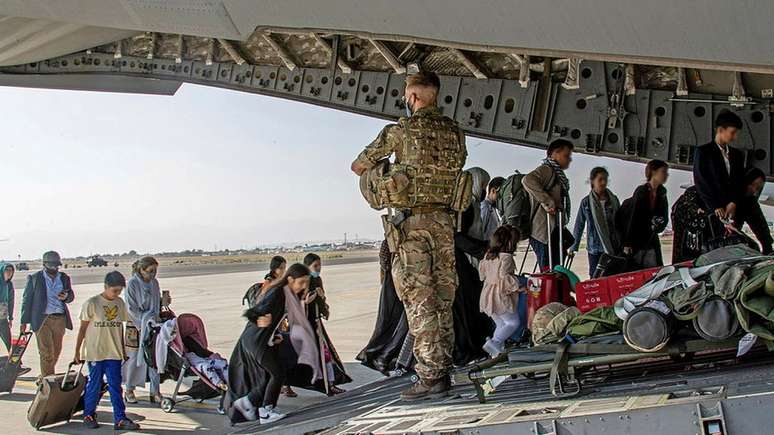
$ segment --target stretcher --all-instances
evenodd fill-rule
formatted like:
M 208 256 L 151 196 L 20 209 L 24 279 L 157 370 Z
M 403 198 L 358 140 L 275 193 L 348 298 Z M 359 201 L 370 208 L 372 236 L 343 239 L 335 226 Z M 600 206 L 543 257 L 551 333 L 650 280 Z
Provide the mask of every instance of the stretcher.
M 452 375 L 452 384 L 457 385 L 473 385 L 479 402 L 484 404 L 488 397 L 495 393 L 499 385 L 510 379 L 515 379 L 520 376 L 533 379 L 548 377 L 551 394 L 559 399 L 576 396 L 581 393 L 584 379 L 597 377 L 600 370 L 608 370 L 614 373 L 618 370 L 638 370 L 646 373 L 650 364 L 660 364 L 666 361 L 674 363 L 690 363 L 696 361 L 696 356 L 701 355 L 703 361 L 721 361 L 735 358 L 738 344 L 738 337 L 720 342 L 711 342 L 701 339 L 675 339 L 659 352 L 639 352 L 626 345 L 621 334 L 594 337 L 575 343 L 565 342 L 528 348 L 515 349 L 496 358 L 480 362 L 455 371 Z

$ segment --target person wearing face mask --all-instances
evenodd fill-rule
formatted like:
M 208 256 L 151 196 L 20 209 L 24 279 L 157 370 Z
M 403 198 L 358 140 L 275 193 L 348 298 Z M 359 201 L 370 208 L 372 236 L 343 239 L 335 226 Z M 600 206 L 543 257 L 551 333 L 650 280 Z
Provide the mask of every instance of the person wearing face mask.
M 73 329 L 68 306 L 74 299 L 74 293 L 72 289 L 70 277 L 58 269 L 62 264 L 60 255 L 54 251 L 50 251 L 43 254 L 42 260 L 44 269 L 28 276 L 22 303 L 20 332 L 26 332 L 28 325 L 35 334 L 40 360 L 40 378 L 50 375 L 55 373 L 55 367 L 61 353 L 63 339 L 66 329 Z
M 383 128 L 375 140 L 364 149 L 351 164 L 351 170 L 360 178 L 361 186 L 370 184 L 371 169 L 378 168 L 388 158 L 395 156 L 386 176 L 382 176 L 373 186 L 386 194 L 376 198 L 369 194 L 375 190 L 361 189 L 367 202 L 375 209 L 390 208 L 396 212 L 381 216 L 390 251 L 396 254 L 392 272 L 397 292 L 404 304 L 411 333 L 414 337 L 413 345 L 418 383 L 400 393 L 403 400 L 417 400 L 448 395 L 451 383 L 449 373 L 453 365 L 454 328 L 451 308 L 457 287 L 454 246 L 456 213 L 463 212 L 466 191 L 458 187 L 463 183 L 462 173 L 467 157 L 464 132 L 454 120 L 445 116 L 437 105 L 440 83 L 438 76 L 431 72 L 422 71 L 407 76 L 404 99 L 409 115 Z
M 351 380 L 344 370 L 343 364 L 340 360 L 334 347 L 324 327 L 322 320 L 329 317 L 330 311 L 321 277 L 322 262 L 320 256 L 314 253 L 309 253 L 304 258 L 302 263 L 310 269 L 310 281 L 309 288 L 305 295 L 304 300 L 307 317 L 315 335 L 318 350 L 324 358 L 325 364 L 322 369 L 326 371 L 328 382 L 327 391 L 329 395 L 339 394 L 346 391 L 336 385 L 350 382 Z
M 298 357 L 298 363 L 316 367 L 319 356 L 313 342 L 311 328 L 303 319 L 303 308 L 300 302 L 301 295 L 308 289 L 310 281 L 310 270 L 302 264 L 293 264 L 287 270 L 282 279 L 275 281 L 258 304 L 243 313 L 247 323 L 231 355 L 228 372 L 228 391 L 229 399 L 226 405 L 226 412 L 232 423 L 257 420 L 264 425 L 286 417 L 276 409 L 281 389 L 286 380 L 288 367 L 280 360 L 280 347 L 283 343 L 283 337 L 279 331 L 281 324 L 287 319 L 291 324 L 296 325 L 296 330 L 291 330 L 290 337 L 305 337 L 305 340 L 297 340 L 292 344 Z M 319 369 L 313 372 L 313 378 L 319 379 L 321 375 Z
M 147 256 L 141 258 L 132 265 L 133 273 L 126 286 L 125 297 L 130 321 L 127 325 L 125 342 L 127 349 L 128 360 L 123 364 L 122 373 L 125 386 L 125 399 L 127 403 L 136 404 L 135 387 L 145 387 L 146 378 L 150 380 L 150 403 L 159 402 L 163 400 L 159 390 L 160 382 L 158 371 L 148 366 L 145 361 L 141 347 L 150 331 L 149 322 L 160 322 L 161 296 L 159 284 L 156 278 L 158 263 L 155 258 Z

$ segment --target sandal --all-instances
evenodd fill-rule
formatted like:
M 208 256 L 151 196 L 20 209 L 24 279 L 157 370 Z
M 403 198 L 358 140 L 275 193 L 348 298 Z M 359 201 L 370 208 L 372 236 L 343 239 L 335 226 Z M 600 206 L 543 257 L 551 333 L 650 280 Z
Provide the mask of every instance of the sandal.
M 160 394 L 162 393 L 158 393 L 154 394 L 149 395 L 149 399 L 150 403 L 161 403 L 164 399 L 163 395 Z
M 290 386 L 283 386 L 281 390 L 281 394 L 289 398 L 294 398 L 298 396 L 296 392 L 292 390 Z

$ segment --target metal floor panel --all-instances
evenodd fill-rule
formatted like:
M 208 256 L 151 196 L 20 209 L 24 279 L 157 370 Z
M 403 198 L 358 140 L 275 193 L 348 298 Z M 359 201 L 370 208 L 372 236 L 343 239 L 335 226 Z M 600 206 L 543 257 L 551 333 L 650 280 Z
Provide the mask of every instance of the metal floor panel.
M 410 384 L 410 377 L 390 378 L 367 385 L 290 415 L 286 419 L 271 425 L 255 425 L 240 427 L 236 433 L 268 433 L 299 434 L 327 430 L 328 434 L 409 432 L 460 429 L 506 422 L 521 422 L 560 416 L 564 418 L 581 418 L 586 414 L 618 412 L 689 401 L 729 398 L 774 392 L 774 359 L 768 354 L 763 354 L 739 363 L 715 363 L 698 360 L 688 367 L 685 363 L 659 362 L 651 366 L 627 368 L 618 372 L 610 370 L 599 370 L 594 380 L 585 382 L 581 396 L 563 400 L 552 397 L 546 378 L 509 380 L 501 385 L 485 404 L 479 404 L 472 385 L 455 387 L 450 397 L 440 400 L 429 400 L 413 404 L 399 401 L 399 392 Z

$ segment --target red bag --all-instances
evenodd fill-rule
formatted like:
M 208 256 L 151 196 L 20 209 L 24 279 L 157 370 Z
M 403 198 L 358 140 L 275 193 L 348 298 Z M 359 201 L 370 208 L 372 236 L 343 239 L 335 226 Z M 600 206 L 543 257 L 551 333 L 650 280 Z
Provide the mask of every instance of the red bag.
M 552 302 L 559 302 L 567 306 L 575 306 L 575 301 L 571 294 L 571 288 L 569 280 L 565 274 L 550 271 L 529 276 L 527 287 L 527 324 L 531 329 L 532 319 L 538 309 Z M 549 270 L 553 270 L 554 256 L 552 250 L 552 233 L 557 229 L 559 243 L 556 248 L 560 250 L 558 256 L 559 264 L 564 265 L 564 254 L 565 248 L 563 238 L 564 229 L 561 209 L 559 210 L 555 225 L 551 226 L 551 215 L 546 216 L 548 242 L 547 246 L 549 266 Z
M 559 302 L 568 306 L 574 306 L 575 302 L 570 293 L 570 285 L 569 280 L 564 274 L 552 272 L 531 275 L 528 279 L 527 290 L 527 314 L 528 322 L 527 324 L 531 326 L 533 316 L 538 309 L 552 302 Z
M 584 313 L 600 306 L 611 306 L 608 278 L 599 278 L 577 283 L 575 289 L 577 305 L 578 309 Z

